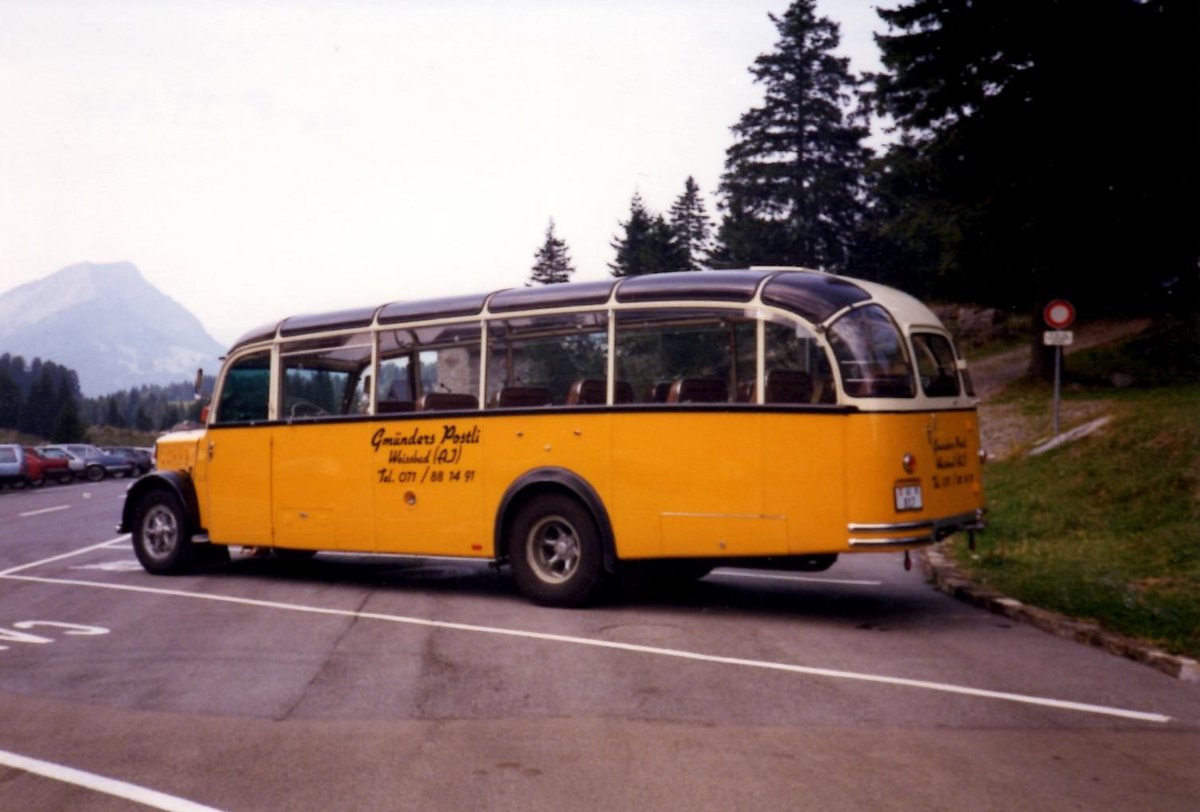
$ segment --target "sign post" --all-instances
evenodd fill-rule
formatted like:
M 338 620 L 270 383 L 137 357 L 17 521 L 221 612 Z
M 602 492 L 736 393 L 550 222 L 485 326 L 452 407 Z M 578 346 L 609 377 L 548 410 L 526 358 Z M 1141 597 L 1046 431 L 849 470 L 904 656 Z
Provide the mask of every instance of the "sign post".
M 1044 332 L 1043 337 L 1044 346 L 1055 346 L 1055 357 L 1053 403 L 1053 435 L 1058 436 L 1060 425 L 1060 403 L 1062 355 L 1064 346 L 1073 344 L 1073 332 L 1067 329 L 1073 324 L 1076 315 L 1074 307 L 1070 302 L 1062 299 L 1055 299 L 1046 305 L 1043 312 L 1044 321 L 1051 329 Z

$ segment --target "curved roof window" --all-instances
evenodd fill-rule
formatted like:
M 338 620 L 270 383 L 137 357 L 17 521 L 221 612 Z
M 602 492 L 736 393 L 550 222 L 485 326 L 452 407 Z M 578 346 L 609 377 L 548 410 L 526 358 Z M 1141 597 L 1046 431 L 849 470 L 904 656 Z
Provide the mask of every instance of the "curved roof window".
M 843 308 L 870 299 L 870 295 L 867 291 L 850 281 L 839 277 L 817 272 L 783 272 L 770 279 L 764 287 L 762 298 L 765 302 L 789 309 L 814 323 L 821 323 Z
M 481 313 L 487 294 L 470 294 L 460 296 L 409 302 L 398 302 L 386 305 L 379 312 L 379 323 L 384 324 L 474 315 Z
M 617 290 L 617 302 L 631 302 L 678 300 L 750 301 L 768 272 L 753 270 L 726 270 L 643 275 L 623 278 Z
M 289 317 L 280 324 L 280 333 L 284 336 L 296 335 L 304 333 L 365 327 L 371 325 L 375 312 L 374 306 L 347 310 Z
M 508 289 L 494 294 L 488 304 L 490 312 L 508 312 L 534 308 L 596 305 L 607 303 L 616 280 L 610 279 L 600 281 L 544 285 Z

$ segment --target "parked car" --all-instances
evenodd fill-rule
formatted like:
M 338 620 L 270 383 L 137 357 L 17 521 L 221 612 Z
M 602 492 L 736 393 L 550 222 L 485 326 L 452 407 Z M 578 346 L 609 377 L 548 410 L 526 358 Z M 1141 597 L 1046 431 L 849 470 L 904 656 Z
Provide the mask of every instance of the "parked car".
M 55 461 L 56 465 L 60 466 L 59 482 L 65 484 L 72 481 L 77 476 L 82 476 L 85 468 L 84 461 L 71 454 L 62 448 L 50 446 L 40 446 L 35 449 L 44 459 Z
M 103 447 L 101 450 L 107 453 L 125 458 L 133 467 L 134 475 L 141 475 L 147 473 L 155 466 L 150 454 L 144 449 L 132 447 Z
M 26 483 L 26 467 L 24 454 L 21 446 L 16 444 L 0 444 L 0 486 L 7 484 L 11 486 Z
M 105 453 L 94 445 L 77 443 L 46 446 L 40 447 L 43 451 L 50 449 L 60 449 L 75 459 L 76 463 L 70 466 L 77 475 L 81 473 L 91 482 L 99 481 L 109 475 L 119 477 L 132 474 L 134 467 L 126 458 Z
M 64 455 L 53 456 L 44 453 L 35 448 L 26 445 L 23 449 L 27 468 L 27 480 L 33 487 L 39 487 L 48 479 L 52 479 L 62 484 L 70 483 L 76 475 L 70 470 L 69 459 Z

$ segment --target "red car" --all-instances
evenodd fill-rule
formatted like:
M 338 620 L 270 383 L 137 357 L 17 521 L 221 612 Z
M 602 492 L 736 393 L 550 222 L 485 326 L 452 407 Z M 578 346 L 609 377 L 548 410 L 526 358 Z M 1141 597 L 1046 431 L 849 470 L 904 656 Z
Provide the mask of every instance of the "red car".
M 62 484 L 70 483 L 75 477 L 69 466 L 69 460 L 64 457 L 49 456 L 31 447 L 23 447 L 25 462 L 25 477 L 28 484 L 33 487 L 39 487 L 43 485 L 47 478 L 53 479 Z

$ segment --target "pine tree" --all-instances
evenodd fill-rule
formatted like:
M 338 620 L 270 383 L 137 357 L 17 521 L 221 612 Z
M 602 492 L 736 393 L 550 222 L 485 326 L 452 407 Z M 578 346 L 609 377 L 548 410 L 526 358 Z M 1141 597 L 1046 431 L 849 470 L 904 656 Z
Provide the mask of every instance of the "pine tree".
M 56 443 L 80 441 L 84 438 L 87 428 L 79 413 L 78 405 L 72 387 L 73 382 L 69 375 L 64 374 L 60 381 L 56 397 L 59 408 L 49 436 Z
M 759 55 L 750 71 L 765 88 L 763 105 L 746 112 L 732 129 L 736 140 L 727 150 L 725 171 L 719 189 L 724 216 L 719 235 L 719 259 L 734 264 L 757 262 L 806 265 L 835 270 L 847 268 L 860 214 L 863 170 L 871 152 L 861 144 L 869 130 L 847 112 L 860 81 L 849 72 L 848 60 L 832 55 L 839 42 L 839 28 L 832 20 L 816 17 L 815 0 L 795 0 L 782 17 L 768 15 L 781 36 L 773 53 Z
M 0 428 L 16 428 L 23 405 L 23 397 L 20 389 L 9 373 L 7 368 L 0 368 Z
M 1083 313 L 1146 312 L 1157 297 L 1197 302 L 1200 247 L 1200 104 L 1200 3 L 1174 0 L 1059 0 L 1045 3 L 908 1 L 896 9 L 879 11 L 891 33 L 878 39 L 888 73 L 876 78 L 878 107 L 894 119 L 907 141 L 899 158 L 926 182 L 917 195 L 907 194 L 888 226 L 892 233 L 908 233 L 915 245 L 938 245 L 938 267 L 925 270 L 938 284 L 934 294 L 1011 307 L 1028 306 L 1040 338 L 1042 302 L 1054 297 L 1069 297 Z M 1032 370 L 1046 373 L 1048 353 L 1036 344 Z
M 535 261 L 528 285 L 539 284 L 555 284 L 568 282 L 575 269 L 572 265 L 567 244 L 555 235 L 555 223 L 552 217 L 546 230 L 544 243 L 535 254 Z
M 675 201 L 669 213 L 669 223 L 683 254 L 685 266 L 689 270 L 700 271 L 706 263 L 712 247 L 711 243 L 713 227 L 704 205 L 699 189 L 693 177 L 689 176 L 685 183 L 685 190 Z
M 139 406 L 136 413 L 134 421 L 134 427 L 141 431 L 151 431 L 153 427 L 153 422 L 143 406 Z
M 107 399 L 108 403 L 106 414 L 104 420 L 105 424 L 117 428 L 124 428 L 127 424 L 118 406 L 116 396 L 111 396 Z
M 170 430 L 173 426 L 182 421 L 183 417 L 183 413 L 178 405 L 174 403 L 168 403 L 164 408 L 158 423 L 158 430 L 163 431 Z
M 49 368 L 36 359 L 31 367 L 37 371 L 37 376 L 23 407 L 17 426 L 22 432 L 42 437 L 51 437 L 59 409 L 54 385 Z
M 625 236 L 616 238 L 610 245 L 616 250 L 616 261 L 608 264 L 613 275 L 619 277 L 688 270 L 686 256 L 674 231 L 662 215 L 651 213 L 646 207 L 639 193 L 635 193 L 631 201 L 629 220 L 621 224 Z

